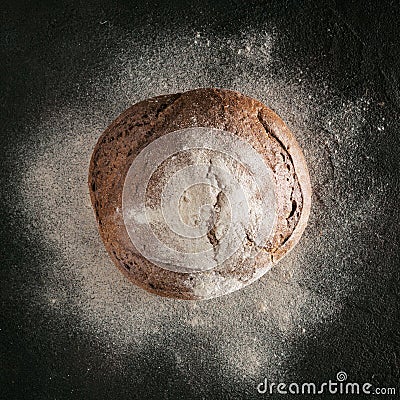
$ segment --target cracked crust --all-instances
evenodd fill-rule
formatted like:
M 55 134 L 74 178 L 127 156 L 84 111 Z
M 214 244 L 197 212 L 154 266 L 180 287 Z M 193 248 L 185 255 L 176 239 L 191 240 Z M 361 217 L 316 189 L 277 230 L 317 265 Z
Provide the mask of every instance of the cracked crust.
M 159 295 L 183 299 L 203 299 L 218 296 L 239 289 L 259 278 L 297 243 L 307 223 L 311 202 L 311 190 L 308 172 L 304 157 L 294 137 L 282 120 L 262 103 L 233 91 L 217 89 L 198 89 L 189 92 L 157 97 L 137 103 L 124 112 L 105 130 L 95 147 L 90 164 L 89 179 L 90 195 L 103 242 L 114 263 L 134 284 Z M 234 261 L 225 262 L 213 270 L 190 273 L 175 272 L 161 268 L 153 264 L 137 252 L 130 239 L 124 224 L 122 212 L 122 193 L 126 175 L 134 159 L 146 145 L 161 136 L 174 131 L 195 126 L 209 127 L 228 131 L 247 141 L 264 159 L 273 172 L 276 185 L 277 207 L 277 219 L 273 234 L 254 259 L 242 259 L 239 254 Z M 211 244 L 216 247 L 219 242 L 212 228 L 208 235 Z M 251 235 L 247 232 L 246 242 L 250 249 L 256 245 Z M 221 199 L 217 197 L 216 208 Z

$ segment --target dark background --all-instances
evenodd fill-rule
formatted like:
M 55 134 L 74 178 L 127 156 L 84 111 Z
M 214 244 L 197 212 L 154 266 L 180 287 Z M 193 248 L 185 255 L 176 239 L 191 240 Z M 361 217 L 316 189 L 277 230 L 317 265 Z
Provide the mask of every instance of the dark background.
M 63 335 L 62 327 L 53 331 L 41 328 L 45 322 L 40 312 L 25 312 L 31 298 L 25 289 L 30 281 L 40 281 L 39 261 L 48 252 L 24 233 L 24 224 L 12 206 L 16 196 L 18 160 L 23 156 L 21 148 L 41 139 L 24 129 L 25 121 L 38 116 L 46 106 L 77 101 L 84 92 L 88 74 L 103 73 L 118 48 L 119 36 L 101 28 L 98 20 L 111 20 L 113 24 L 140 32 L 149 24 L 160 30 L 171 24 L 179 25 L 182 20 L 195 27 L 207 25 L 213 29 L 234 32 L 241 26 L 256 26 L 264 21 L 270 21 L 285 34 L 286 45 L 281 63 L 292 63 L 315 76 L 323 74 L 344 98 L 352 99 L 362 94 L 367 86 L 386 104 L 386 114 L 393 122 L 381 137 L 371 139 L 371 150 L 377 157 L 376 173 L 390 185 L 384 220 L 376 221 L 373 231 L 379 234 L 379 241 L 372 235 L 360 257 L 367 265 L 340 319 L 320 331 L 318 337 L 295 342 L 297 356 L 292 361 L 292 376 L 298 381 L 323 380 L 342 368 L 352 371 L 353 380 L 372 376 L 374 386 L 400 386 L 399 377 L 400 361 L 399 302 L 399 183 L 400 31 L 400 7 L 398 1 L 318 1 L 224 2 L 220 1 L 147 3 L 121 1 L 114 3 L 13 1 L 1 3 L 0 43 L 1 53 L 0 75 L 1 157 L 1 246 L 2 252 L 1 277 L 1 312 L 0 397 L 5 399 L 132 398 L 246 398 L 254 396 L 254 388 L 238 387 L 222 388 L 217 378 L 213 379 L 212 364 L 208 365 L 208 377 L 198 376 L 197 383 L 205 388 L 202 394 L 194 390 L 167 355 L 153 349 L 154 363 L 149 362 L 150 354 L 135 355 L 129 371 L 119 377 L 111 372 L 112 366 L 98 363 L 97 355 L 99 344 L 90 337 Z M 329 24 L 336 28 L 328 37 L 324 28 Z M 214 352 L 213 345 L 205 343 L 207 351 Z M 160 358 L 165 368 L 158 368 Z

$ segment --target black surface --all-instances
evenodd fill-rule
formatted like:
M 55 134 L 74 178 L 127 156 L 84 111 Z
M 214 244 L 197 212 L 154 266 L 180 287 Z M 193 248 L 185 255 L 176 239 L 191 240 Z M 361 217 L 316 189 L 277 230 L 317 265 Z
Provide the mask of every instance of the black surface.
M 244 398 L 257 397 L 250 387 L 226 387 L 212 371 L 215 365 L 210 364 L 200 368 L 207 380 L 200 375 L 190 383 L 175 366 L 170 354 L 157 350 L 149 349 L 154 355 L 154 363 L 149 363 L 149 354 L 143 353 L 132 360 L 130 369 L 123 375 L 113 373 L 113 364 L 105 365 L 97 355 L 99 343 L 89 337 L 63 335 L 62 323 L 51 332 L 40 311 L 25 313 L 30 300 L 25 288 L 31 280 L 41 285 L 40 261 L 49 250 L 42 248 L 24 234 L 23 223 L 11 209 L 17 195 L 15 178 L 22 147 L 41 139 L 24 129 L 26 121 L 38 117 L 46 106 L 68 102 L 72 103 L 84 93 L 90 75 L 99 71 L 106 75 L 108 63 L 119 48 L 119 37 L 110 30 L 100 29 L 99 20 L 107 19 L 142 36 L 144 27 L 150 24 L 160 31 L 166 25 L 184 23 L 228 32 L 270 20 L 285 34 L 285 51 L 281 61 L 303 69 L 313 76 L 324 74 L 344 99 L 358 98 L 367 86 L 381 102 L 385 102 L 387 113 L 393 123 L 380 138 L 369 138 L 378 162 L 373 165 L 376 175 L 384 179 L 391 189 L 385 205 L 386 219 L 376 222 L 372 232 L 382 238 L 379 242 L 372 237 L 366 243 L 362 259 L 369 264 L 357 278 L 352 296 L 339 319 L 332 324 L 324 326 L 314 339 L 298 340 L 293 344 L 297 349 L 290 373 L 297 381 L 315 380 L 320 381 L 342 369 L 351 371 L 353 378 L 362 381 L 371 376 L 377 386 L 396 386 L 400 391 L 399 272 L 399 170 L 400 44 L 400 7 L 397 1 L 363 1 L 309 2 L 273 1 L 266 4 L 207 2 L 184 4 L 135 4 L 129 1 L 107 4 L 80 2 L 27 2 L 2 2 L 1 25 L 1 162 L 2 207 L 1 324 L 1 366 L 0 397 L 5 399 L 130 398 Z M 213 344 L 205 342 L 201 344 L 206 351 L 214 353 Z M 190 341 L 186 338 L 174 338 L 179 347 Z M 325 29 L 329 24 L 334 31 L 328 36 Z M 365 236 L 355 232 L 355 239 L 365 240 Z M 163 369 L 159 368 L 159 359 L 163 359 Z M 363 185 L 363 178 L 354 184 Z M 70 319 L 65 325 L 74 324 Z

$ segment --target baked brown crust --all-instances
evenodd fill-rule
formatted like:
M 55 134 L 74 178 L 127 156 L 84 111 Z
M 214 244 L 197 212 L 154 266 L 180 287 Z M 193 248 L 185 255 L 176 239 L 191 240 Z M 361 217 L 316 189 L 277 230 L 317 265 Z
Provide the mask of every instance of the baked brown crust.
M 311 201 L 311 191 L 309 175 L 303 154 L 293 135 L 282 120 L 274 112 L 258 101 L 233 91 L 218 89 L 197 89 L 189 92 L 160 96 L 137 103 L 121 114 L 103 133 L 95 146 L 91 160 L 88 180 L 91 199 L 98 223 L 100 234 L 107 250 L 116 266 L 135 284 L 158 295 L 183 299 L 201 299 L 218 296 L 253 282 L 266 272 L 272 264 L 285 255 L 298 241 L 305 228 L 309 216 Z M 272 171 L 276 186 L 277 201 L 276 206 L 277 217 L 274 233 L 255 258 L 243 260 L 232 266 L 228 261 L 212 271 L 188 273 L 175 272 L 161 268 L 148 260 L 136 250 L 125 227 L 122 211 L 122 194 L 126 176 L 135 157 L 150 143 L 165 134 L 185 128 L 199 126 L 219 129 L 233 133 L 250 144 L 263 157 L 266 164 Z M 225 283 L 233 279 L 240 284 L 233 287 Z

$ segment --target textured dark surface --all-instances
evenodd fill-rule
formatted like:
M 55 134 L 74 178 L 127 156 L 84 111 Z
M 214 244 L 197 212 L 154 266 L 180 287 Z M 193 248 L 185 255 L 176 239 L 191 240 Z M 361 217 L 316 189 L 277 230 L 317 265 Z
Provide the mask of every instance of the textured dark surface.
M 24 158 L 24 149 L 46 140 L 32 130 L 25 129 L 27 121 L 40 121 L 44 109 L 68 104 L 72 106 L 84 97 L 94 76 L 101 75 L 105 82 L 115 73 L 108 66 L 118 52 L 124 31 L 134 32 L 138 40 L 152 42 L 152 31 L 162 32 L 167 27 L 192 26 L 193 30 L 205 28 L 227 35 L 239 29 L 255 29 L 268 20 L 282 33 L 281 48 L 276 50 L 275 75 L 289 81 L 301 68 L 304 79 L 324 77 L 345 102 L 370 93 L 377 102 L 370 110 L 364 129 L 361 133 L 363 169 L 351 170 L 335 179 L 348 184 L 337 187 L 337 198 L 329 200 L 346 203 L 348 197 L 343 188 L 349 187 L 361 197 L 368 196 L 370 180 L 380 181 L 386 188 L 386 198 L 380 205 L 380 218 L 371 218 L 369 224 L 360 224 L 352 231 L 351 240 L 344 243 L 344 251 L 331 261 L 337 266 L 337 284 L 340 289 L 342 271 L 354 270 L 350 284 L 352 288 L 338 317 L 320 327 L 314 335 L 293 339 L 288 375 L 295 381 L 321 381 L 331 378 L 341 369 L 347 371 L 354 381 L 369 381 L 377 386 L 396 386 L 400 391 L 399 274 L 399 134 L 400 80 L 399 7 L 396 1 L 291 2 L 274 1 L 265 6 L 249 2 L 229 4 L 209 2 L 169 5 L 133 5 L 130 1 L 91 6 L 88 2 L 47 3 L 27 2 L 2 2 L 0 30 L 1 66 L 1 134 L 2 234 L 1 297 L 1 397 L 9 399 L 134 398 L 257 398 L 253 382 L 238 381 L 230 383 L 219 370 L 216 343 L 207 337 L 165 335 L 165 347 L 147 348 L 131 355 L 123 374 L 111 360 L 102 358 L 102 344 L 93 337 L 67 328 L 77 323 L 71 318 L 52 323 L 39 307 L 31 307 L 31 292 L 42 288 L 44 279 L 40 267 L 42 258 L 51 258 L 52 249 L 39 243 L 35 235 L 27 235 L 21 215 L 14 206 L 18 193 L 20 159 Z M 175 362 L 170 348 L 206 355 L 202 364 L 193 356 L 193 375 L 182 372 Z M 329 294 L 331 281 L 316 280 L 323 265 L 317 259 L 303 284 L 316 292 Z M 383 115 L 389 123 L 385 130 L 379 133 L 372 129 Z M 93 98 L 93 105 L 103 100 L 99 91 Z M 329 217 L 319 221 L 322 230 L 329 222 Z M 317 192 L 316 196 L 323 202 L 323 194 Z M 113 342 L 108 349 L 113 355 Z

